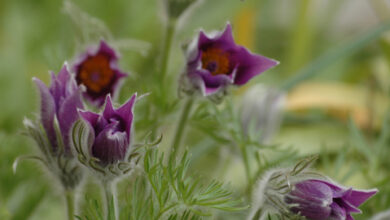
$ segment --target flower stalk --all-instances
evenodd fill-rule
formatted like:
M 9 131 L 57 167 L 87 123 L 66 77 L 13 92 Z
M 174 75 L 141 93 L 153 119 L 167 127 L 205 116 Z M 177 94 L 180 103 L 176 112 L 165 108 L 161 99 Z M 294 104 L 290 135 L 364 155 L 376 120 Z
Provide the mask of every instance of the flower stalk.
M 66 204 L 67 208 L 67 212 L 68 220 L 73 220 L 74 218 L 75 213 L 74 195 L 74 191 L 72 190 L 66 190 L 64 194 L 65 194 Z
M 118 218 L 117 204 L 116 199 L 117 199 L 116 196 L 114 185 L 115 186 L 111 181 L 103 181 L 102 184 L 104 190 L 105 202 L 105 208 L 106 220 L 117 220 Z
M 251 172 L 249 160 L 248 156 L 247 147 L 245 145 L 241 145 L 243 146 L 240 146 L 240 150 L 242 155 L 242 157 L 244 164 L 246 176 L 247 181 L 247 185 L 246 192 L 249 198 L 252 194 L 252 184 Z
M 173 151 L 170 156 L 174 156 L 178 154 L 180 144 L 183 137 L 186 125 L 187 122 L 191 111 L 192 105 L 193 107 L 194 99 L 190 97 L 189 97 L 186 102 L 180 117 L 178 126 L 177 126 L 175 134 L 173 138 L 172 146 L 173 150 Z
M 170 53 L 171 48 L 175 33 L 176 27 L 176 19 L 172 18 L 169 18 L 166 27 L 165 38 L 163 48 L 161 55 L 162 55 L 161 60 L 161 72 L 160 74 L 161 78 L 161 82 L 163 82 L 163 78 L 164 80 L 166 73 L 167 75 L 169 61 Z

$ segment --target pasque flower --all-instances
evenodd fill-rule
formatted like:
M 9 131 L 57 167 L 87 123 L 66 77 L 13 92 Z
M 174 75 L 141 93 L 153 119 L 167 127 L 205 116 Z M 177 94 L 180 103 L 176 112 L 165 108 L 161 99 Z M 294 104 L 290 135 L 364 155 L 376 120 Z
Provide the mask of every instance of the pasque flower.
M 83 173 L 74 157 L 71 145 L 71 130 L 73 125 L 79 118 L 77 109 L 82 109 L 83 105 L 81 99 L 81 89 L 77 84 L 73 76 L 69 72 L 66 62 L 57 76 L 51 71 L 51 83 L 49 88 L 40 80 L 34 77 L 33 80 L 39 89 L 41 105 L 40 106 L 40 119 L 36 121 L 30 120 L 26 118 L 24 122 L 27 132 L 35 141 L 41 151 L 41 155 L 31 157 L 41 161 L 52 175 L 60 182 L 66 191 L 72 191 L 81 181 Z M 14 170 L 15 170 L 20 158 L 14 162 Z
M 358 213 L 362 212 L 357 208 L 369 198 L 375 194 L 378 190 L 357 190 L 350 188 L 346 188 L 327 180 L 309 179 L 295 184 L 293 190 L 285 196 L 285 202 L 293 206 L 289 209 L 293 212 L 312 220 L 325 220 L 329 219 L 334 220 L 354 220 L 350 213 Z
M 99 48 L 90 48 L 76 60 L 73 66 L 73 69 L 76 74 L 76 79 L 78 84 L 83 84 L 86 88 L 84 95 L 90 102 L 99 107 L 103 104 L 106 97 L 109 94 L 114 97 L 118 91 L 122 79 L 128 75 L 121 71 L 118 66 L 119 54 L 103 40 L 100 43 Z
M 36 84 L 40 92 L 41 100 L 41 122 L 54 152 L 57 151 L 59 146 L 64 145 L 65 154 L 71 154 L 70 143 L 70 131 L 73 123 L 79 119 L 77 109 L 82 109 L 83 105 L 81 99 L 81 88 L 77 85 L 75 80 L 68 70 L 68 65 L 65 63 L 63 67 L 58 74 L 58 77 L 51 71 L 51 84 L 49 88 L 40 80 L 34 77 L 33 80 Z M 58 124 L 62 138 L 63 144 L 57 137 L 55 125 L 56 120 Z
M 223 32 L 219 32 L 212 35 L 206 35 L 202 30 L 197 39 L 192 42 L 187 51 L 187 65 L 185 75 L 195 89 L 200 91 L 205 96 L 211 95 L 223 90 L 229 85 L 235 85 L 239 86 L 245 84 L 252 78 L 271 68 L 279 63 L 276 61 L 260 55 L 251 53 L 249 50 L 244 47 L 238 45 L 234 42 L 231 25 L 228 24 Z
M 372 196 L 377 193 L 377 189 L 367 190 L 357 190 L 350 187 L 345 187 L 335 183 L 331 179 L 309 169 L 311 165 L 316 159 L 316 157 L 309 157 L 300 161 L 292 168 L 278 168 L 272 169 L 265 173 L 257 185 L 253 196 L 252 209 L 251 213 L 247 219 L 263 219 L 270 214 L 289 219 L 327 220 L 354 220 L 350 213 L 360 213 L 359 206 Z
M 111 97 L 107 96 L 104 111 L 100 114 L 87 111 L 79 111 L 81 117 L 88 125 L 92 137 L 90 153 L 99 160 L 99 165 L 105 166 L 119 161 L 124 160 L 129 148 L 131 140 L 131 133 L 133 118 L 133 108 L 136 97 L 135 93 L 127 102 L 117 109 L 114 109 L 112 102 Z

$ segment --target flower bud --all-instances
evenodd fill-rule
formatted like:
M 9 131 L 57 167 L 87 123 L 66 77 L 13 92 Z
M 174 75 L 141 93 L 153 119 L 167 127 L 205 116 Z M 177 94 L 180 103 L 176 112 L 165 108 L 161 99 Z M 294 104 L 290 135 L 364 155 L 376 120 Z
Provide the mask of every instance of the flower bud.
M 135 150 L 138 148 L 130 149 L 130 145 L 132 141 L 133 107 L 136 99 L 136 93 L 124 104 L 116 109 L 113 106 L 111 97 L 107 96 L 104 110 L 100 114 L 88 111 L 79 111 L 82 120 L 77 122 L 73 128 L 73 145 L 78 154 L 79 161 L 88 168 L 102 180 L 109 182 L 116 178 L 129 173 L 139 161 L 141 155 Z
M 133 106 L 137 95 L 133 95 L 129 101 L 117 109 L 114 109 L 112 104 L 111 97 L 107 95 L 104 112 L 100 114 L 86 111 L 80 111 L 81 118 L 89 125 L 90 132 L 93 134 L 93 140 L 91 148 L 92 155 L 100 161 L 104 165 L 116 162 L 124 159 L 129 149 L 131 138 L 131 131 L 133 119 Z
M 82 177 L 82 172 L 75 160 L 71 148 L 70 132 L 73 125 L 79 118 L 77 108 L 82 109 L 83 105 L 81 99 L 81 88 L 77 86 L 76 82 L 72 75 L 69 73 L 67 64 L 65 64 L 57 76 L 52 72 L 52 81 L 49 89 L 40 79 L 33 78 L 40 92 L 41 100 L 41 107 L 40 122 L 34 122 L 28 119 L 23 120 L 28 133 L 37 143 L 42 153 L 43 157 L 38 157 L 46 166 L 51 173 L 60 181 L 65 188 L 73 188 L 77 186 Z

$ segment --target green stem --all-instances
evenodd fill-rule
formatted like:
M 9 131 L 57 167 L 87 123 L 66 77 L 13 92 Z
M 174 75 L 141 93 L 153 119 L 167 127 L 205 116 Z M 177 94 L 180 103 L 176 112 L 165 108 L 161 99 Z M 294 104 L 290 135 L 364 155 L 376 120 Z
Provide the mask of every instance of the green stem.
M 247 181 L 247 189 L 246 191 L 248 195 L 248 196 L 250 200 L 251 195 L 252 183 L 251 173 L 249 161 L 248 157 L 247 148 L 246 146 L 241 146 L 239 147 L 241 151 L 242 157 L 244 164 L 245 170 Z
M 103 182 L 104 193 L 105 195 L 105 200 L 106 220 L 117 220 L 117 207 L 115 191 L 114 190 L 113 191 L 114 187 L 111 182 Z
M 186 102 L 180 117 L 178 126 L 177 126 L 173 141 L 172 148 L 173 146 L 173 154 L 171 153 L 172 156 L 177 155 L 180 144 L 183 137 L 183 135 L 188 118 L 194 101 L 193 98 L 189 98 Z
M 175 32 L 176 22 L 177 21 L 173 19 L 169 19 L 167 24 L 166 29 L 164 44 L 162 53 L 161 62 L 161 71 L 160 75 L 161 79 L 161 82 L 163 82 L 168 69 L 169 58 L 170 54 L 171 47 Z
M 68 220 L 73 220 L 74 218 L 74 194 L 72 190 L 66 190 L 65 193 L 66 202 L 67 210 Z

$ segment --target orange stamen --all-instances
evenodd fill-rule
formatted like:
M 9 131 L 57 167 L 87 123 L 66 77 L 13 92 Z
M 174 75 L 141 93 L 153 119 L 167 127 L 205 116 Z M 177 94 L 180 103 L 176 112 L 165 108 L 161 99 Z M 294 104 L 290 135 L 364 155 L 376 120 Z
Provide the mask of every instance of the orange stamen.
M 212 75 L 227 74 L 231 73 L 230 72 L 230 66 L 229 53 L 226 52 L 218 48 L 213 47 L 209 48 L 208 48 L 204 51 L 203 51 L 201 59 L 202 63 L 202 68 L 205 69 L 209 70 Z
M 89 58 L 83 63 L 80 69 L 78 76 L 78 81 L 86 86 L 88 90 L 94 93 L 99 93 L 106 89 L 110 86 L 114 76 L 114 72 L 110 67 L 109 58 L 103 54 L 97 54 L 97 55 Z

